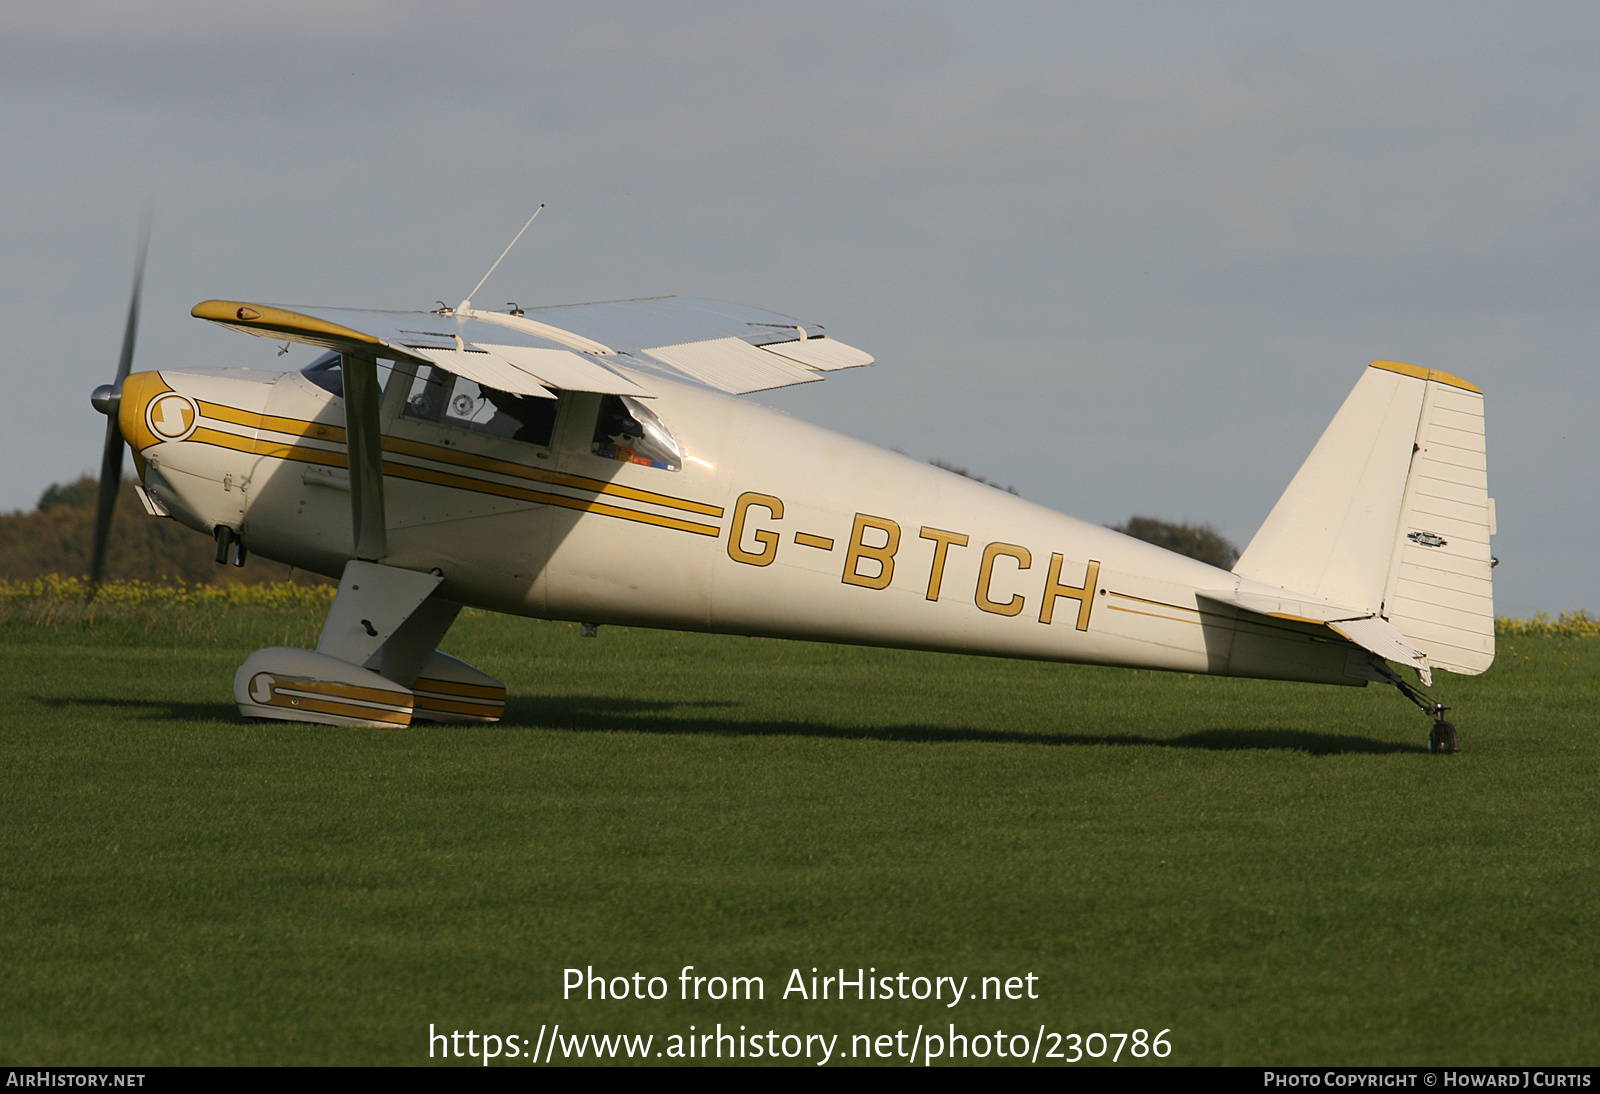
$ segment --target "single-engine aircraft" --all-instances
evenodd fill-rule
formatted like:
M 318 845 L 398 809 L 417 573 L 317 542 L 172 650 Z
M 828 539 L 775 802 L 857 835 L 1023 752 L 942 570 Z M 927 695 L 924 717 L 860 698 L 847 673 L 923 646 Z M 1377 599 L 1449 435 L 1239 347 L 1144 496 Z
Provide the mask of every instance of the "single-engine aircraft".
M 116 380 L 93 394 L 108 421 L 92 579 L 100 580 L 125 441 L 133 452 L 143 507 L 215 538 L 217 562 L 243 563 L 247 550 L 340 581 L 316 650 L 274 647 L 255 652 L 238 671 L 233 692 L 242 716 L 352 726 L 497 721 L 506 701 L 501 682 L 438 649 L 462 606 L 597 626 L 619 624 L 1357 686 L 1388 682 L 1431 715 L 1430 750 L 1456 751 L 1456 733 L 1444 711 L 1397 671 L 1482 673 L 1494 659 L 1490 539 L 1496 521 L 1487 486 L 1482 392 L 1439 370 L 1379 360 L 1365 371 L 1230 573 L 1059 513 L 952 473 L 797 420 L 738 396 L 808 382 L 874 361 L 816 324 L 750 307 L 679 296 L 488 312 L 467 300 L 431 311 L 359 310 L 212 299 L 193 306 L 193 316 L 245 333 L 327 351 L 299 372 L 235 368 L 132 371 L 143 248 Z

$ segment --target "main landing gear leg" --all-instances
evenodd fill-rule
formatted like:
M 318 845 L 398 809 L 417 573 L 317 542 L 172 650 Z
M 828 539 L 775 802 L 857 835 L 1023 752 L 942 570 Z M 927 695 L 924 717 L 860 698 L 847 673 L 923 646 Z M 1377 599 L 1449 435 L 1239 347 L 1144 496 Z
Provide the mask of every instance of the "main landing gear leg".
M 1460 752 L 1456 727 L 1443 716 L 1450 708 L 1429 699 L 1386 665 L 1382 665 L 1381 669 L 1386 679 L 1409 700 L 1435 720 L 1429 735 L 1428 750 L 1435 754 Z

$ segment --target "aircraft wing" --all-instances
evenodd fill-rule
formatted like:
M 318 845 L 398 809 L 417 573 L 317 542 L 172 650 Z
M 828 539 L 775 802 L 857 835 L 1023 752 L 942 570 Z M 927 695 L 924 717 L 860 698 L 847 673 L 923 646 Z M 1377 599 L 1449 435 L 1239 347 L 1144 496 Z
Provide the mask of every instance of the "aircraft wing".
M 756 308 L 693 298 L 667 297 L 530 309 L 523 315 L 442 308 L 434 313 L 255 304 L 211 299 L 195 306 L 192 315 L 247 333 L 382 357 L 401 356 L 436 363 L 505 391 L 530 387 L 649 396 L 648 381 L 637 373 L 665 375 L 740 394 L 821 380 L 827 372 L 872 364 L 872 356 L 827 336 L 820 326 Z M 480 364 L 483 377 L 472 374 Z

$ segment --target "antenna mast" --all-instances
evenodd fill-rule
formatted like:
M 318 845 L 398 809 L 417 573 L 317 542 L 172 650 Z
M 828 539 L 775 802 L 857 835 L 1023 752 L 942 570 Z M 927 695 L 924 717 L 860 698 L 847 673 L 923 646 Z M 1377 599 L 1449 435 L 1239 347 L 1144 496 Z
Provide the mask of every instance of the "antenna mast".
M 487 280 L 501 262 L 520 239 L 545 206 L 541 202 L 537 209 L 491 267 L 469 293 L 456 310 L 460 312 L 470 311 L 471 299 Z

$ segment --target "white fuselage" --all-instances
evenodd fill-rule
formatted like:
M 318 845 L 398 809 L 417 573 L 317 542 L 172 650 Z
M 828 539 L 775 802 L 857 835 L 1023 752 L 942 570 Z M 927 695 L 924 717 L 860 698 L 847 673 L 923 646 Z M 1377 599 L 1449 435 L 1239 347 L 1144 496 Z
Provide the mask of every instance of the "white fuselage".
M 1370 678 L 1364 653 L 1313 624 L 1245 617 L 1197 594 L 1238 588 L 1235 575 L 1050 510 L 966 478 L 819 428 L 750 401 L 651 374 L 649 407 L 668 427 L 685 455 L 680 471 L 617 461 L 592 451 L 600 395 L 564 392 L 548 447 L 415 419 L 402 413 L 409 383 L 392 382 L 382 405 L 388 566 L 443 573 L 440 595 L 479 608 L 536 617 L 1357 685 Z M 343 402 L 302 375 L 220 370 L 136 374 L 125 389 L 122 419 L 150 493 L 177 518 L 205 532 L 226 524 L 257 554 L 337 578 L 352 553 Z M 165 390 L 188 397 L 198 414 L 182 439 L 164 441 L 149 416 Z M 178 420 L 171 406 L 155 425 Z

